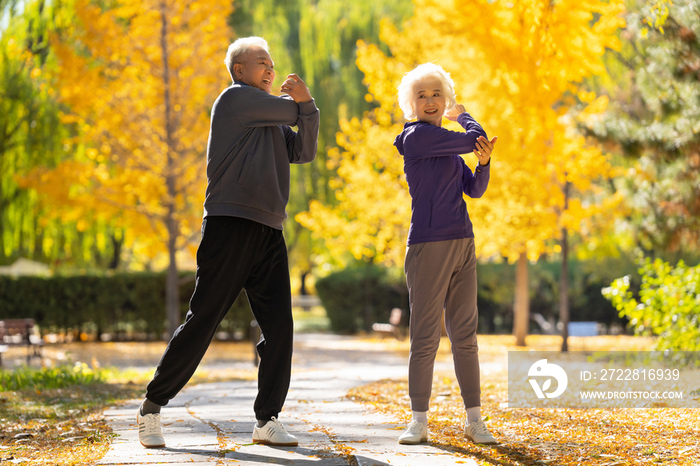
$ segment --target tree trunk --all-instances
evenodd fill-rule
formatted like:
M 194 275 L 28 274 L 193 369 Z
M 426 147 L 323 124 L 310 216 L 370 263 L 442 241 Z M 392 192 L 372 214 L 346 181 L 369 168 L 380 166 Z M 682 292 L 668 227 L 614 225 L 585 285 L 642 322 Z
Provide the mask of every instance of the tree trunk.
M 366 273 L 364 278 L 365 284 L 365 293 L 364 324 L 364 328 L 365 332 L 370 333 L 372 330 L 372 326 L 375 321 L 375 313 L 373 307 L 373 292 L 375 288 L 373 279 L 369 273 Z M 373 260 L 366 263 L 367 270 L 369 271 L 373 265 Z
M 113 247 L 113 251 L 112 258 L 110 262 L 107 267 L 110 270 L 116 270 L 120 263 L 121 251 L 123 243 L 123 233 L 120 239 L 117 239 L 116 231 L 112 232 L 112 236 L 111 238 Z
M 569 319 L 568 286 L 568 233 L 566 227 L 563 227 L 561 240 L 562 256 L 562 262 L 560 278 L 560 307 L 559 311 L 560 317 L 560 321 L 562 325 L 562 343 L 561 352 L 568 352 L 568 327 Z M 564 210 L 568 209 L 569 181 L 565 182 L 564 191 L 565 198 Z
M 175 254 L 176 250 L 175 246 L 176 234 L 170 233 L 168 242 L 169 264 L 166 282 L 166 312 L 168 323 L 168 333 L 171 337 L 179 326 L 181 322 L 179 303 L 179 285 L 178 272 Z M 168 230 L 174 229 L 171 225 L 175 225 L 175 220 L 170 218 Z
M 308 271 L 305 271 L 301 273 L 300 278 L 301 283 L 300 286 L 300 295 L 307 295 L 308 293 L 306 286 L 306 279 L 309 273 Z
M 516 338 L 516 346 L 525 346 L 529 327 L 529 289 L 528 266 L 528 261 L 525 251 L 518 258 L 516 269 L 515 291 L 514 314 L 514 334 Z
M 169 60 L 167 36 L 167 7 L 165 2 L 161 2 L 161 43 L 163 66 L 164 102 L 166 143 L 168 147 L 167 162 L 164 175 L 166 180 L 167 194 L 167 213 L 165 219 L 168 235 L 168 244 L 169 264 L 166 282 L 166 312 L 169 336 L 172 336 L 179 326 L 181 319 L 179 305 L 179 283 L 176 259 L 177 241 L 179 234 L 179 227 L 176 217 L 176 207 L 177 189 L 175 175 L 176 162 L 174 158 L 176 149 L 173 137 L 172 116 L 169 76 Z
M 561 351 L 565 352 L 568 351 L 568 331 L 569 315 L 568 292 L 568 248 L 567 229 L 563 227 L 562 232 L 561 246 L 562 250 L 562 261 L 560 281 L 560 301 L 559 316 L 562 326 L 562 344 Z

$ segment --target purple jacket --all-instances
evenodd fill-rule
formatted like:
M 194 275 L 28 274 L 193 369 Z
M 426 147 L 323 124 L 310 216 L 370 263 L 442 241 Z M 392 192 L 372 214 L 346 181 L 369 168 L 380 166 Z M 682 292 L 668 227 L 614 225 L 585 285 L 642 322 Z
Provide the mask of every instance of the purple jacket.
M 394 144 L 404 159 L 404 166 L 412 202 L 412 216 L 408 239 L 408 245 L 426 242 L 431 242 L 474 237 L 472 226 L 463 197 L 463 193 L 473 198 L 480 198 L 484 193 L 488 185 L 490 175 L 490 163 L 485 166 L 478 165 L 474 175 L 459 155 L 473 152 L 478 136 L 487 137 L 486 133 L 476 121 L 467 113 L 462 113 L 457 120 L 467 132 L 455 132 L 420 121 L 405 123 L 403 132 L 396 137 Z

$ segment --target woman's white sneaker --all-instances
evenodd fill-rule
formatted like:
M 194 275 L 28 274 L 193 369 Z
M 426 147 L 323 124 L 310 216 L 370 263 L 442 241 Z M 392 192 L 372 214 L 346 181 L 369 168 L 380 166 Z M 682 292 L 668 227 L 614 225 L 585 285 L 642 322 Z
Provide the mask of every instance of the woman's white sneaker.
M 136 417 L 139 430 L 139 440 L 142 445 L 147 448 L 158 448 L 165 447 L 165 442 L 161 430 L 160 413 L 147 414 L 142 416 L 139 409 Z
M 498 442 L 488 429 L 483 420 L 479 420 L 465 425 L 465 437 L 474 443 L 477 444 L 494 445 L 499 443 Z
M 288 433 L 280 421 L 273 417 L 264 426 L 260 427 L 255 426 L 252 436 L 253 443 L 276 446 L 298 446 L 298 439 L 294 436 Z
M 402 433 L 398 440 L 400 444 L 416 445 L 423 442 L 427 442 L 428 438 L 428 429 L 427 425 L 421 422 L 413 420 L 409 425 L 406 430 Z

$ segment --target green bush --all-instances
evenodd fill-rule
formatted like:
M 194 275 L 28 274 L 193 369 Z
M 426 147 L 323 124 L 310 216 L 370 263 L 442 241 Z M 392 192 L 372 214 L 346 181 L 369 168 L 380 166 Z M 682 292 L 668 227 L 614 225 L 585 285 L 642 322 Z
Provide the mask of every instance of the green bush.
M 369 331 L 374 322 L 388 322 L 391 310 L 395 307 L 408 311 L 408 295 L 403 275 L 375 265 L 362 264 L 341 271 L 320 279 L 316 283 L 316 289 L 326 311 L 332 331 L 339 333 L 355 333 L 359 330 Z
M 166 275 L 162 273 L 133 273 L 98 276 L 62 276 L 46 278 L 28 277 L 13 278 L 0 276 L 0 319 L 33 318 L 43 331 L 72 331 L 76 333 L 90 329 L 101 335 L 107 333 L 115 335 L 117 339 L 129 339 L 138 338 L 159 339 L 168 326 L 165 311 L 165 285 Z M 221 324 L 221 329 L 231 333 L 239 330 L 247 334 L 252 317 L 247 300 L 242 292 Z M 180 286 L 180 308 L 182 321 L 187 311 L 195 283 L 193 279 L 187 281 Z M 187 278 L 189 274 L 182 274 L 180 278 Z
M 642 280 L 638 301 L 630 289 L 630 277 L 626 276 L 615 280 L 610 287 L 603 289 L 603 295 L 609 299 L 622 316 L 628 318 L 636 334 L 650 333 L 660 336 L 653 349 L 658 350 L 671 350 L 694 351 L 700 350 L 700 265 L 688 268 L 682 260 L 674 267 L 658 258 L 652 262 L 648 257 L 639 271 Z

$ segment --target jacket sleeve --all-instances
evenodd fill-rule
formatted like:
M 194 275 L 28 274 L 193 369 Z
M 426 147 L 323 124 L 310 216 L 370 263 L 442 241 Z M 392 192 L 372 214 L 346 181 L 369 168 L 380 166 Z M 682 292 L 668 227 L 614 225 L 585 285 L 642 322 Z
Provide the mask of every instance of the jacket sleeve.
M 471 152 L 475 149 L 477 140 L 479 136 L 488 137 L 482 128 L 467 112 L 460 114 L 457 120 L 465 130 L 465 132 L 457 132 L 434 126 L 427 125 L 420 131 L 416 131 L 416 150 L 412 151 L 409 157 L 407 153 L 407 158 L 426 158 L 430 157 L 451 156 L 458 154 L 465 154 Z
M 299 131 L 295 132 L 288 126 L 283 126 L 287 148 L 288 155 L 290 163 L 307 163 L 313 161 L 316 155 L 317 150 L 320 116 L 320 112 L 316 107 L 313 99 L 312 101 L 299 103 L 299 113 L 296 125 Z
M 482 197 L 486 190 L 490 179 L 490 161 L 486 166 L 478 165 L 477 166 L 474 174 L 461 157 L 459 157 L 463 168 L 462 181 L 462 185 L 463 193 L 472 198 L 478 198 Z
M 237 89 L 235 84 L 225 101 L 241 125 L 245 127 L 257 127 L 287 125 L 295 125 L 299 116 L 299 105 L 288 97 L 275 96 L 253 87 L 241 84 Z

